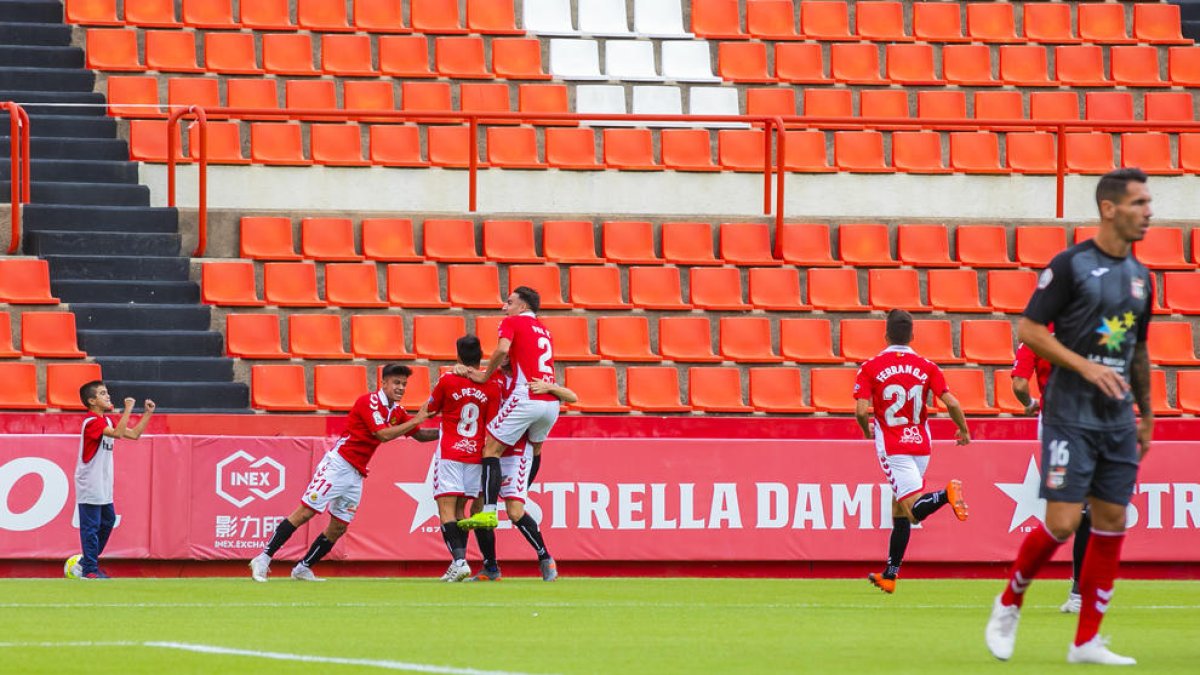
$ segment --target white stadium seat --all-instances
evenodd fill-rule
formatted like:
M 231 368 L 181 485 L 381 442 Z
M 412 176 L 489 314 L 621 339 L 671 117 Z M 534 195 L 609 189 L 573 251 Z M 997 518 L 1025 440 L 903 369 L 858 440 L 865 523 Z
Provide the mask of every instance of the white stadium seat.
M 661 43 L 662 55 L 662 74 L 666 80 L 688 82 L 721 82 L 720 78 L 715 76 L 712 71 L 709 42 L 700 40 L 689 41 L 666 41 Z
M 601 74 L 599 68 L 599 60 L 598 41 L 592 40 L 551 39 L 550 44 L 550 71 L 553 76 L 568 80 L 599 80 L 606 79 Z
M 625 87 L 618 85 L 580 85 L 575 88 L 575 112 L 580 113 L 627 114 L 625 94 Z M 630 123 L 609 121 L 584 122 L 594 126 L 628 126 Z
M 681 5 L 681 0 L 635 0 L 634 7 L 634 31 L 642 36 L 661 38 L 690 38 L 694 36 L 684 30 Z
M 683 113 L 681 88 L 670 86 L 634 86 L 632 97 L 632 114 L 662 114 L 679 115 Z M 643 122 L 643 126 L 678 126 L 683 123 L 665 122 Z
M 578 0 L 578 21 L 580 33 L 597 36 L 612 37 L 631 37 L 632 33 L 629 28 L 625 4 L 625 0 Z
M 545 35 L 575 35 L 579 33 L 572 26 L 571 5 L 570 0 L 523 0 L 522 24 L 525 30 L 534 33 Z
M 689 92 L 689 114 L 698 115 L 740 115 L 739 102 L 737 89 L 730 87 L 692 87 Z M 721 123 L 713 122 L 705 125 L 715 127 L 745 127 L 749 125 L 740 123 Z
M 653 45 L 650 41 L 620 40 L 607 40 L 605 44 L 605 74 L 609 80 L 648 81 L 662 81 L 663 77 L 656 72 Z

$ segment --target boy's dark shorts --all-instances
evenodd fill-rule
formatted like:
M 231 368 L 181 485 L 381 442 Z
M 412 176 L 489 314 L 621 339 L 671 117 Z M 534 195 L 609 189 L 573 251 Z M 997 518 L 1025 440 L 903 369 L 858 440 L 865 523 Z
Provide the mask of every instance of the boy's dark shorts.
M 1084 502 L 1089 496 L 1126 507 L 1131 499 L 1136 482 L 1139 460 L 1136 427 L 1132 425 L 1125 429 L 1101 430 L 1046 424 L 1043 429 L 1041 466 L 1042 476 L 1040 496 L 1050 501 L 1075 503 Z

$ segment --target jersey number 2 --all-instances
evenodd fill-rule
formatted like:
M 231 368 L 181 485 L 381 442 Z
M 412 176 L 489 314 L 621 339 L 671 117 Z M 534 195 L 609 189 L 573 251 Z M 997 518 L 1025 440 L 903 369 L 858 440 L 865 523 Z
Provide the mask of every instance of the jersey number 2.
M 473 438 L 476 434 L 478 430 L 478 424 L 480 412 L 478 405 L 474 403 L 468 403 L 461 408 L 459 422 L 456 428 L 458 435 L 463 438 Z
M 546 374 L 553 374 L 553 368 L 548 364 L 553 357 L 552 352 L 552 347 L 550 339 L 545 337 L 539 337 L 537 341 L 537 346 L 543 351 L 538 360 L 539 372 Z
M 912 419 L 911 423 L 915 423 L 919 420 L 924 403 L 923 385 L 915 385 L 906 391 L 901 385 L 890 385 L 884 388 L 882 395 L 885 400 L 892 403 L 885 411 L 885 423 L 890 427 L 907 426 L 910 422 L 909 418 L 899 414 L 907 402 L 912 402 Z

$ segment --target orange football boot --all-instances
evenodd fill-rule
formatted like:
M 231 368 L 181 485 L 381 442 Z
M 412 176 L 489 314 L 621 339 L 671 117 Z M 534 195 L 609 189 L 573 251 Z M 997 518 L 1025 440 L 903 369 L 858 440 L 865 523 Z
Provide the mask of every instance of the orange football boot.
M 968 508 L 963 496 L 963 490 L 961 480 L 954 479 L 949 482 L 946 487 L 947 501 L 953 510 L 956 517 L 959 521 L 966 521 L 968 518 Z

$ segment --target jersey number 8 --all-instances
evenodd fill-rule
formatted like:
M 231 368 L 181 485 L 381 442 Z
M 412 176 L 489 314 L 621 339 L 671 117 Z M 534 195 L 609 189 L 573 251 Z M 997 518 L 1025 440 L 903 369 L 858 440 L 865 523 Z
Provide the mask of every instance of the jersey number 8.
M 478 405 L 474 403 L 468 403 L 461 408 L 459 421 L 456 429 L 459 436 L 463 438 L 471 438 L 475 436 L 478 430 L 478 426 L 480 411 Z

